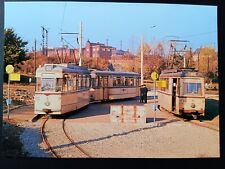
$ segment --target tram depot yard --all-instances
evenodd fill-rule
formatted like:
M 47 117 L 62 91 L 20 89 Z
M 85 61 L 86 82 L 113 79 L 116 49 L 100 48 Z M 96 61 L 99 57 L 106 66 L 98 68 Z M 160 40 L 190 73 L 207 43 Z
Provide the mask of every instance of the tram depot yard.
M 156 125 L 153 124 L 154 112 L 151 107 L 153 103 L 153 91 L 148 91 L 148 103 L 144 104 L 139 103 L 139 98 L 115 101 L 111 101 L 103 103 L 94 103 L 80 110 L 65 120 L 65 128 L 75 144 L 81 146 L 92 158 L 102 158 L 106 157 L 113 158 L 189 158 L 216 157 L 220 157 L 219 128 L 219 114 L 212 111 L 218 111 L 218 95 L 206 95 L 206 104 L 213 106 L 205 109 L 216 115 L 211 115 L 201 122 L 198 120 L 185 121 L 167 112 L 158 110 L 156 112 Z M 10 118 L 8 122 L 7 118 L 7 114 L 4 112 L 4 121 L 11 123 L 23 129 L 20 134 L 20 141 L 22 144 L 22 151 L 29 157 L 54 157 L 44 143 L 41 136 L 41 125 L 45 119 L 40 119 L 35 122 L 30 122 L 34 115 L 34 105 L 30 104 L 10 111 Z M 62 134 L 61 124 L 63 119 L 57 118 L 51 118 L 46 125 L 46 129 L 49 134 L 49 140 L 61 158 L 83 158 L 86 156 L 79 154 Z M 110 105 L 143 105 L 146 109 L 146 123 L 115 123 L 110 121 Z M 17 156 L 23 156 L 21 154 Z

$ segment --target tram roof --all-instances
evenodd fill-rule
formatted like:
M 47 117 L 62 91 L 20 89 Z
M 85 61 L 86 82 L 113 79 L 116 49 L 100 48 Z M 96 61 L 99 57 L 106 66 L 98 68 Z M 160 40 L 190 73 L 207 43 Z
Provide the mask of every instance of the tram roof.
M 45 64 L 44 66 L 37 68 L 36 72 L 36 76 L 38 77 L 42 74 L 40 73 L 53 73 L 51 72 L 58 73 L 73 73 L 86 74 L 90 74 L 90 72 L 87 68 L 79 66 L 78 66 L 71 64 Z
M 91 71 L 97 75 L 108 75 L 123 76 L 140 76 L 140 74 L 132 72 L 121 72 L 111 71 L 107 71 L 93 70 L 94 71 Z
M 193 68 L 184 68 L 180 69 L 169 69 L 162 71 L 161 75 L 160 73 L 160 78 L 167 77 L 203 77 L 203 74 L 199 72 L 194 70 Z

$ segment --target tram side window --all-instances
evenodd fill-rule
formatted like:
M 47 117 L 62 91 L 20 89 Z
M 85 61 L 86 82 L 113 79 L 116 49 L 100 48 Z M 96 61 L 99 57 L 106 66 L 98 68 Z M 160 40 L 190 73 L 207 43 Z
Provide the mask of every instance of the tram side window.
M 74 84 L 73 79 L 67 79 L 68 91 L 73 91 L 74 89 Z
M 116 77 L 116 86 L 121 86 L 121 78 L 120 77 Z
M 125 77 L 125 86 L 128 86 L 128 83 L 130 86 L 129 82 L 131 80 L 127 77 Z
M 99 87 L 103 87 L 103 78 L 104 77 L 100 76 L 99 81 Z
M 115 77 L 113 77 L 113 86 L 116 86 L 117 80 L 117 78 Z
M 91 78 L 91 87 L 94 88 L 98 87 L 98 77 L 94 78 Z
M 197 94 L 201 95 L 202 94 L 202 90 L 201 83 L 184 83 L 184 94 Z
M 82 75 L 79 75 L 78 78 L 78 89 L 79 91 L 82 87 L 82 83 L 83 79 L 82 80 Z
M 56 85 L 56 92 L 63 91 L 62 89 L 63 83 L 63 79 L 61 78 L 57 78 Z
M 129 86 L 134 86 L 134 78 L 130 77 L 132 78 L 129 78 Z

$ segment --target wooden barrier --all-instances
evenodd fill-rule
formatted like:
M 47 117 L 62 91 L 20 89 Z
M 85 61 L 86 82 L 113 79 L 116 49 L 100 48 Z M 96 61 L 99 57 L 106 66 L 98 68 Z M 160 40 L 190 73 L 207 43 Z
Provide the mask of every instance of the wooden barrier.
M 146 110 L 145 106 L 129 105 L 111 105 L 110 108 L 110 118 L 111 122 L 124 123 L 146 123 Z

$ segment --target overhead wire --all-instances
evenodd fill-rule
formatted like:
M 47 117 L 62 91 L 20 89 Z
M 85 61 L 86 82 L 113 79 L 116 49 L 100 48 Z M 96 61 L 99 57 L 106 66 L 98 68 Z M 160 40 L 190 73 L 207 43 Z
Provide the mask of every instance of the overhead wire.
M 190 35 L 186 36 L 185 36 L 182 38 L 187 38 L 199 36 L 204 35 L 211 34 L 217 32 L 216 30 L 208 32 L 207 32 L 195 34 Z

